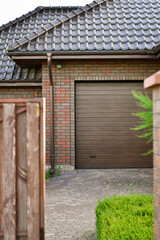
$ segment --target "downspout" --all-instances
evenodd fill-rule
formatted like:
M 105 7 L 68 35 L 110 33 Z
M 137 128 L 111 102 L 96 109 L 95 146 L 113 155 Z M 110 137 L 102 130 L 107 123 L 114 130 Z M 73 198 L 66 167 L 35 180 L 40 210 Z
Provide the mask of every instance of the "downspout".
M 52 53 L 47 53 L 47 59 L 49 75 L 50 85 L 50 120 L 51 124 L 50 126 L 51 142 L 51 172 L 53 175 L 54 171 L 54 163 L 55 165 L 54 156 L 54 106 L 53 89 L 53 83 L 52 70 L 51 63 L 52 57 Z

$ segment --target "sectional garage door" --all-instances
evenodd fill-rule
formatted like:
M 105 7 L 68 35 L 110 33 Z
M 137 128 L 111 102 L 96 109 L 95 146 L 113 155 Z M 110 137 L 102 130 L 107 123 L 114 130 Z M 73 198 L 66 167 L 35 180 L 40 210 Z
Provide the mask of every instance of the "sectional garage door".
M 141 139 L 136 136 L 137 132 L 131 130 L 137 123 L 138 118 L 131 115 L 131 113 L 138 112 L 141 110 L 135 103 L 136 101 L 131 93 L 132 89 L 138 90 L 144 92 L 142 82 L 80 82 L 76 84 L 76 168 L 118 168 L 141 167 L 152 167 L 152 156 L 143 156 L 142 154 L 149 150 L 153 145 L 147 145 L 145 139 Z

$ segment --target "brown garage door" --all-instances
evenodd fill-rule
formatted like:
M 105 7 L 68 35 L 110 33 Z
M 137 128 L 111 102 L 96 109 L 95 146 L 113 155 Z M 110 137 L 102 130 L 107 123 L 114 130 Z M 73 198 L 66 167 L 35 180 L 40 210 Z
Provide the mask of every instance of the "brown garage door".
M 88 82 L 82 83 L 80 82 L 76 84 L 76 168 L 107 168 L 152 167 L 152 156 L 143 156 L 142 154 L 149 150 L 152 146 L 146 145 L 146 139 L 137 138 L 136 134 L 139 133 L 129 129 L 134 127 L 137 123 L 138 118 L 131 115 L 131 113 L 138 112 L 141 110 L 135 103 L 136 101 L 131 93 L 132 89 L 139 90 L 144 93 L 142 82 L 93 82 Z

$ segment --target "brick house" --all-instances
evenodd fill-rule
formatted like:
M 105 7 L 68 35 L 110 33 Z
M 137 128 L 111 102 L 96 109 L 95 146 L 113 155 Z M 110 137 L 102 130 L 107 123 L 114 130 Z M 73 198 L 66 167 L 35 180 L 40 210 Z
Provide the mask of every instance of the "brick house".
M 1 37 L 0 46 L 0 98 L 23 98 L 46 97 L 46 164 L 54 166 L 54 164 L 63 165 L 63 169 L 86 168 L 109 168 L 132 167 L 152 167 L 152 156 L 143 156 L 142 153 L 146 152 L 149 147 L 143 139 L 138 139 L 135 132 L 130 129 L 137 123 L 137 118 L 131 115 L 139 110 L 132 95 L 132 89 L 143 91 L 143 80 L 160 69 L 160 0 L 114 0 L 97 0 L 83 7 L 39 7 L 25 15 L 5 25 L 0 28 Z

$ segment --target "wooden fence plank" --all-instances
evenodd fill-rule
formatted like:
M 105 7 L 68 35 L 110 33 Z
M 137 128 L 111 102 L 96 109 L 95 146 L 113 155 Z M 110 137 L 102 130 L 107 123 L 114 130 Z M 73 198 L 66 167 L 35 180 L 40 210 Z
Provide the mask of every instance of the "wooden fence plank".
M 40 228 L 39 221 L 40 217 L 39 208 L 39 200 L 40 196 L 39 191 L 39 154 L 39 150 L 40 152 L 39 145 L 39 105 L 38 103 L 27 103 L 27 190 L 28 194 L 27 199 L 27 208 L 28 230 L 28 240 L 36 240 L 40 238 Z
M 44 169 L 45 161 L 45 118 L 43 110 L 43 106 L 45 109 L 45 104 L 44 99 L 11 99 L 13 100 L 0 99 L 0 240 L 44 240 L 44 205 L 45 183 L 44 179 L 45 175 Z
M 41 238 L 39 239 L 44 240 L 45 238 L 45 146 L 46 148 L 45 143 L 46 139 L 45 138 L 45 110 L 46 112 L 45 105 L 45 99 L 43 99 L 43 105 L 41 105 L 40 118 L 40 182 L 41 186 L 40 191 L 40 210 L 41 214 L 40 219 L 40 228 Z
M 16 152 L 15 131 L 15 104 L 3 104 L 3 126 L 4 154 L 4 182 L 6 187 L 4 189 L 4 240 L 16 240 L 16 181 L 15 183 L 16 175 Z
M 3 135 L 2 122 L 0 122 L 0 238 L 1 240 L 1 235 L 3 232 L 4 225 L 3 222 L 3 171 L 4 173 L 3 166 Z M 1 106 L 0 111 L 0 119 L 3 119 L 3 109 Z
M 17 159 L 17 231 L 20 232 L 27 232 L 27 174 L 26 153 L 26 108 L 22 107 L 17 107 L 16 110 L 16 142 L 17 148 L 16 146 L 17 151 L 16 155 Z M 27 240 L 27 237 L 23 236 L 19 236 L 18 240 Z

